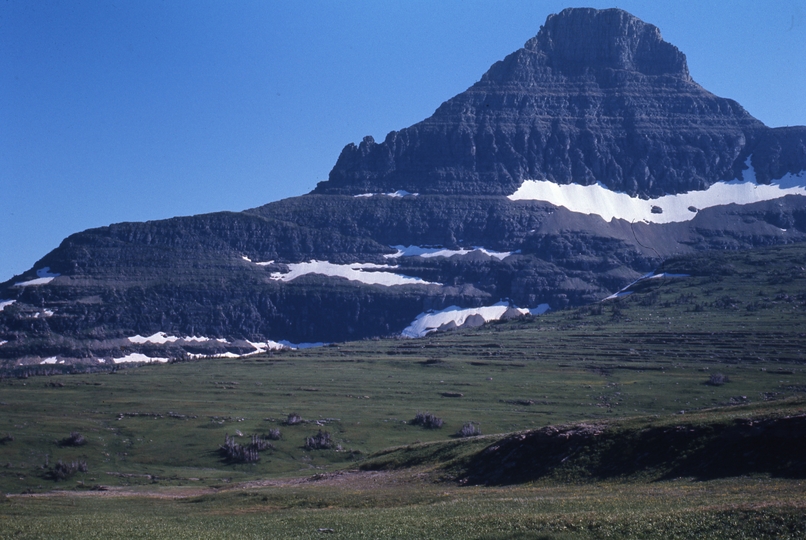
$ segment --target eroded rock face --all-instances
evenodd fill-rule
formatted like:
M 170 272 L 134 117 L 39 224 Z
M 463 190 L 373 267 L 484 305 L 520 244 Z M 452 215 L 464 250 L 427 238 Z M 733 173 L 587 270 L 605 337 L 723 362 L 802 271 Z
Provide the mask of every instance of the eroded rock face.
M 561 184 L 573 182 L 585 185 L 601 182 L 612 189 L 644 197 L 703 189 L 718 181 L 739 178 L 749 154 L 762 182 L 806 168 L 805 129 L 771 130 L 750 115 L 737 102 L 712 95 L 691 79 L 684 54 L 661 38 L 659 29 L 620 10 L 569 9 L 549 17 L 537 36 L 527 41 L 524 47 L 492 66 L 475 85 L 441 105 L 431 117 L 408 128 L 390 133 L 381 144 L 368 137 L 358 145 L 346 145 L 327 181 L 319 184 L 314 192 L 351 194 L 404 190 L 421 193 L 512 194 L 525 179 L 547 179 Z

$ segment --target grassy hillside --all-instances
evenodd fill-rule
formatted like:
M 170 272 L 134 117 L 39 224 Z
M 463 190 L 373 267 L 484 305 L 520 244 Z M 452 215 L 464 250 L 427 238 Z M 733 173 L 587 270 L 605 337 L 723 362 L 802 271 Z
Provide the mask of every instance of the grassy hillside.
M 772 520 L 774 531 L 802 531 L 802 486 L 791 471 L 778 479 L 731 479 L 709 482 L 719 503 L 704 511 L 697 485 L 660 484 L 658 500 L 646 501 L 641 494 L 654 488 L 644 480 L 698 475 L 686 468 L 679 476 L 660 466 L 647 476 L 610 477 L 606 482 L 630 480 L 629 494 L 611 483 L 597 487 L 558 487 L 557 480 L 590 481 L 603 478 L 586 472 L 583 461 L 571 462 L 556 475 L 523 477 L 542 483 L 505 490 L 460 487 L 455 483 L 423 486 L 420 472 L 378 473 L 383 479 L 376 488 L 338 484 L 328 473 L 343 469 L 394 469 L 407 462 L 401 453 L 418 454 L 411 463 L 439 473 L 426 476 L 485 482 L 483 461 L 471 466 L 481 450 L 505 436 L 463 439 L 451 438 L 465 423 L 474 423 L 486 436 L 584 421 L 631 433 L 683 425 L 726 426 L 738 418 L 801 415 L 806 384 L 806 247 L 790 246 L 747 252 L 719 253 L 668 261 L 661 270 L 690 277 L 657 278 L 637 283 L 630 296 L 582 308 L 414 340 L 366 341 L 237 360 L 222 359 L 124 369 L 115 373 L 0 380 L 0 490 L 6 493 L 41 493 L 56 489 L 89 494 L 89 498 L 13 498 L 0 505 L 0 516 L 36 537 L 34 526 L 50 527 L 99 512 L 97 526 L 131 508 L 167 517 L 189 512 L 205 524 L 248 507 L 242 524 L 281 527 L 279 515 L 286 516 L 289 536 L 307 537 L 289 524 L 314 512 L 346 527 L 369 523 L 357 508 L 381 506 L 387 523 L 399 523 L 408 536 L 424 531 L 419 512 L 429 514 L 440 536 L 484 514 L 490 538 L 539 538 L 535 530 L 559 535 L 572 515 L 644 536 L 641 512 L 651 512 L 672 529 L 676 519 L 691 525 L 688 515 L 703 517 L 701 533 L 719 535 L 722 522 Z M 235 463 L 218 452 L 228 434 L 245 446 L 252 434 L 265 435 L 278 428 L 282 436 L 253 463 Z M 186 499 L 157 502 L 140 498 L 132 508 L 118 498 L 94 497 L 92 493 L 209 494 L 192 505 Z M 304 449 L 305 437 L 327 430 L 339 450 Z M 512 536 L 494 536 L 490 523 L 543 523 L 547 528 L 512 528 Z M 429 412 L 443 419 L 442 429 L 428 429 L 410 423 L 417 412 Z M 698 493 L 678 508 L 661 504 L 678 489 Z M 254 495 L 239 482 L 273 481 L 283 489 L 254 486 Z M 286 478 L 318 476 L 325 484 L 294 483 Z M 86 466 L 59 476 L 56 462 Z M 547 497 L 561 506 L 535 506 L 537 498 Z M 148 519 L 138 517 L 128 524 L 148 530 Z M 295 426 L 284 423 L 291 412 L 304 420 Z M 78 432 L 87 442 L 75 446 L 70 432 Z M 604 506 L 588 507 L 601 495 Z M 265 508 L 285 510 L 265 515 Z M 559 508 L 570 503 L 570 515 Z
M 87 459 L 86 483 L 190 482 L 216 483 L 269 475 L 303 474 L 340 467 L 386 447 L 447 438 L 468 422 L 475 422 L 486 435 L 583 420 L 664 414 L 789 397 L 806 391 L 805 351 L 806 305 L 806 250 L 798 245 L 744 253 L 728 253 L 669 261 L 663 270 L 692 277 L 648 280 L 637 285 L 634 295 L 572 311 L 413 340 L 366 341 L 240 360 L 213 360 L 122 369 L 115 373 L 0 381 L 3 414 L 0 483 L 4 491 L 53 489 L 42 470 L 59 459 Z M 261 434 L 280 428 L 283 438 L 254 465 L 225 463 L 216 452 L 227 434 Z M 304 451 L 304 439 L 321 429 L 329 431 L 344 451 Z M 445 421 L 442 429 L 427 429 L 409 424 L 418 411 L 434 413 Z M 55 443 L 75 430 L 86 436 L 87 444 L 76 448 Z M 285 427 L 282 422 L 295 411 L 307 422 Z M 708 385 L 713 376 L 723 384 Z

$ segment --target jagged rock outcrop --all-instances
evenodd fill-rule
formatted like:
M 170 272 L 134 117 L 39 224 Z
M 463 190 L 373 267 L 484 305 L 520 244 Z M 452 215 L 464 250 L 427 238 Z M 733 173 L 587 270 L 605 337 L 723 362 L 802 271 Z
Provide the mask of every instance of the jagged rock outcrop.
M 360 194 L 404 190 L 420 193 L 512 194 L 525 179 L 546 179 L 562 184 L 571 182 L 586 185 L 599 182 L 615 190 L 643 197 L 703 189 L 718 181 L 740 178 L 747 157 L 751 155 L 761 182 L 806 169 L 805 128 L 772 130 L 751 116 L 735 101 L 714 96 L 691 79 L 684 54 L 661 38 L 660 30 L 620 10 L 568 9 L 549 17 L 537 36 L 527 41 L 524 47 L 496 64 L 471 88 L 442 104 L 431 117 L 408 128 L 389 133 L 383 142 L 377 143 L 370 137 L 345 147 L 327 181 L 319 184 L 314 193 Z

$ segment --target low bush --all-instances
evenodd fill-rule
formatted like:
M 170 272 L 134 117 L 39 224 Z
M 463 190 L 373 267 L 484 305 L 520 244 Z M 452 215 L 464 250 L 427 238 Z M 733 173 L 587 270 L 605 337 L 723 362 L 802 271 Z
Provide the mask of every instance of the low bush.
M 299 414 L 295 413 L 290 413 L 287 418 L 285 422 L 286 425 L 296 425 L 302 423 L 303 421 L 302 417 Z
M 86 461 L 81 460 L 65 463 L 60 460 L 58 460 L 54 467 L 50 470 L 49 474 L 51 478 L 57 481 L 63 480 L 69 478 L 77 472 L 88 472 L 88 467 Z
M 250 443 L 249 448 L 259 451 L 263 451 L 275 448 L 268 440 L 262 438 L 258 435 L 252 435 Z
M 320 430 L 316 435 L 306 438 L 305 443 L 305 448 L 310 450 L 329 449 L 333 447 L 333 442 L 330 433 L 326 431 L 324 432 Z
M 275 428 L 268 430 L 267 438 L 270 440 L 280 440 L 281 438 L 281 433 L 279 429 Z
M 477 436 L 482 434 L 480 428 L 472 422 L 470 423 L 465 423 L 460 430 L 456 432 L 455 436 L 462 438 L 467 437 Z
M 440 429 L 443 425 L 443 420 L 439 417 L 435 416 L 428 412 L 418 412 L 413 420 L 410 421 L 410 424 L 415 425 L 420 425 L 428 429 Z
M 87 442 L 84 436 L 78 432 L 71 432 L 69 436 L 61 440 L 59 443 L 62 446 L 73 446 L 73 447 L 85 445 Z
M 219 447 L 220 453 L 229 461 L 241 463 L 252 463 L 257 462 L 260 458 L 258 449 L 247 446 L 243 446 L 236 443 L 234 437 L 225 434 L 225 443 Z
M 713 386 L 719 386 L 723 385 L 729 381 L 729 377 L 725 375 L 720 373 L 715 373 L 717 374 L 712 374 L 706 384 Z

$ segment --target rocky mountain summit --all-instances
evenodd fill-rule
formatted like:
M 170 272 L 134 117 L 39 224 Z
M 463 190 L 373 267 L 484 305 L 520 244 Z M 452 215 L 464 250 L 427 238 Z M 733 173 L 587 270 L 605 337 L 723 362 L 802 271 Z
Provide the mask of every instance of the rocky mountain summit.
M 430 118 L 376 142 L 369 138 L 346 146 L 328 178 L 311 193 L 242 212 L 226 212 L 141 223 L 122 223 L 73 234 L 26 272 L 0 285 L 0 372 L 108 367 L 124 362 L 160 361 L 207 356 L 240 356 L 283 347 L 394 335 L 416 337 L 435 330 L 474 325 L 498 318 L 537 315 L 547 310 L 603 300 L 655 268 L 665 257 L 708 249 L 736 249 L 806 240 L 806 127 L 769 129 L 733 101 L 712 95 L 691 79 L 684 54 L 661 38 L 659 29 L 619 10 L 569 9 L 551 17 L 525 46 L 492 66 L 473 87 L 443 103 Z
M 771 130 L 750 115 L 737 102 L 712 95 L 691 79 L 684 54 L 661 38 L 660 30 L 620 10 L 568 9 L 549 17 L 537 36 L 526 42 L 525 46 L 492 66 L 473 87 L 442 104 L 431 117 L 406 129 L 390 133 L 380 144 L 370 137 L 344 148 L 328 180 L 317 187 L 314 193 L 355 195 L 364 192 L 404 190 L 423 194 L 440 193 L 507 195 L 514 192 L 524 180 L 546 179 L 560 184 L 593 184 L 600 182 L 612 189 L 644 198 L 704 189 L 716 182 L 739 178 L 750 154 L 760 183 L 806 169 L 806 129 Z

